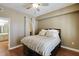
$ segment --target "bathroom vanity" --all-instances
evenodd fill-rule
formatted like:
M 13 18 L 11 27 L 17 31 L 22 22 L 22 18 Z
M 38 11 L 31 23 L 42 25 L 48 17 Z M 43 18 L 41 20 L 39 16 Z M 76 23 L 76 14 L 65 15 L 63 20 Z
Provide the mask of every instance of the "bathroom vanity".
M 8 33 L 0 33 L 0 41 L 3 41 L 8 40 Z

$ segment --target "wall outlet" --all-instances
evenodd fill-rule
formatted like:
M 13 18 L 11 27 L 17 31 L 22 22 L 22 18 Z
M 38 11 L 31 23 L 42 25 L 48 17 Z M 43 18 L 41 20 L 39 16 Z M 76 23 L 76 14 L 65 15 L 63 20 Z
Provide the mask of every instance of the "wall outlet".
M 72 42 L 72 45 L 74 45 L 74 42 Z

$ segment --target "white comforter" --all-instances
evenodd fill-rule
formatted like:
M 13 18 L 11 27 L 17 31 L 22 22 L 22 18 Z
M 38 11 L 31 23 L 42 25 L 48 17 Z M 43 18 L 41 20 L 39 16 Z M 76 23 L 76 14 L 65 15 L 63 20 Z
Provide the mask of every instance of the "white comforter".
M 23 43 L 28 47 L 33 50 L 40 54 L 40 55 L 47 56 L 51 55 L 51 51 L 60 43 L 60 41 L 59 37 L 54 38 L 56 37 L 49 37 L 36 35 L 35 36 L 31 36 L 25 37 L 20 41 Z

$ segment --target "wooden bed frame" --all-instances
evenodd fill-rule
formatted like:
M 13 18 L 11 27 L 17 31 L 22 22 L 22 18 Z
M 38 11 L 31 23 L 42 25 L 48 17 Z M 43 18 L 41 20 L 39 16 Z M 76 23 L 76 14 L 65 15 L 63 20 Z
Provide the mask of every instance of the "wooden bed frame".
M 23 43 L 23 50 L 24 56 L 43 56 L 41 55 L 29 48 L 25 45 Z M 53 49 L 50 56 L 55 56 L 59 50 L 61 46 L 61 42 L 54 48 L 56 49 Z M 61 40 L 61 29 L 51 28 L 48 29 L 44 29 L 47 30 L 49 30 L 54 29 L 59 31 L 59 35 Z

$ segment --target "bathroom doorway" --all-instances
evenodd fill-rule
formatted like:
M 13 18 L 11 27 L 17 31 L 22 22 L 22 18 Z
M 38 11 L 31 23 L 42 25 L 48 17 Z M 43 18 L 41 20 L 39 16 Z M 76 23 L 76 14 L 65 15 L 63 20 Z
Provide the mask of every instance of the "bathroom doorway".
M 0 50 L 2 51 L 6 49 L 9 49 L 9 47 L 10 41 L 9 43 L 10 37 L 10 19 L 8 18 L 0 17 Z

